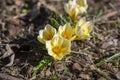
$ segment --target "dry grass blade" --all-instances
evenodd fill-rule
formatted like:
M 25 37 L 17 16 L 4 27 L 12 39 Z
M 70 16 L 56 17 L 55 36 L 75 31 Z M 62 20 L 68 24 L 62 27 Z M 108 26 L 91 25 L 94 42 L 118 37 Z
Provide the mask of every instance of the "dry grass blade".
M 98 17 L 99 18 L 93 19 L 93 23 L 96 23 L 103 20 L 109 20 L 107 19 L 118 14 L 120 14 L 120 10 L 116 10 L 112 11 L 103 15 Z
M 17 78 L 12 76 L 5 73 L 0 73 L 0 80 L 25 80 L 21 78 Z

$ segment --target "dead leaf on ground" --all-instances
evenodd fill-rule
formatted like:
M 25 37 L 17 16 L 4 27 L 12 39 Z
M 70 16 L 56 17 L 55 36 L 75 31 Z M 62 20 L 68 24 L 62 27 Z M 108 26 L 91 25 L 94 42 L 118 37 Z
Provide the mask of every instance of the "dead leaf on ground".
M 9 63 L 4 66 L 11 66 L 12 65 L 14 61 L 15 55 L 14 51 L 12 50 L 9 44 L 6 44 L 5 49 L 6 47 L 6 51 L 4 53 L 0 53 L 2 54 L 0 57 L 0 59 L 3 59 L 8 57 L 10 61 Z
M 74 70 L 78 70 L 78 71 L 82 70 L 81 66 L 77 63 L 74 63 L 72 67 Z
M 90 80 L 90 75 L 86 74 L 80 74 L 80 77 L 83 79 Z

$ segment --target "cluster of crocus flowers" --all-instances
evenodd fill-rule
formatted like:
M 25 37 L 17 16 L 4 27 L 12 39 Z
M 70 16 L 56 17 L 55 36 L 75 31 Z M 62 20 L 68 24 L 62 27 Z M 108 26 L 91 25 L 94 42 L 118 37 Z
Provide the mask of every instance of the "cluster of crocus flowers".
M 65 7 L 64 7 L 67 14 L 71 16 L 70 17 L 73 19 L 71 20 L 75 20 L 76 19 L 78 15 L 82 15 L 82 14 L 87 12 L 88 4 L 87 6 L 87 1 L 85 0 L 70 0 L 69 2 L 65 4 Z
M 48 24 L 46 25 L 44 30 L 41 30 L 39 31 L 38 40 L 42 43 L 46 45 L 46 49 L 48 50 L 48 54 L 58 60 L 61 60 L 63 57 L 64 56 L 70 53 L 71 51 L 71 41 L 76 40 L 82 40 L 90 38 L 89 34 L 91 33 L 92 29 L 92 24 L 89 22 L 85 20 L 87 19 L 83 18 L 79 20 L 78 23 L 76 23 L 75 27 L 71 26 L 70 23 L 67 23 L 63 26 L 59 26 L 58 31 L 50 25 Z
M 53 26 L 52 26 L 48 24 L 46 25 L 44 29 L 39 31 L 38 40 L 42 43 L 46 45 L 46 48 L 48 52 L 48 54 L 58 60 L 61 60 L 65 55 L 70 54 L 71 50 L 71 42 L 74 40 L 83 40 L 88 39 L 89 41 L 90 37 L 90 33 L 92 32 L 93 28 L 93 26 L 91 22 L 86 20 L 86 19 L 84 16 L 82 19 L 82 17 L 76 22 L 72 22 L 74 23 L 72 26 L 69 22 L 63 25 L 64 26 L 60 25 L 57 31 Z M 74 21 L 77 18 L 78 14 L 82 14 L 82 13 L 86 12 L 87 6 L 88 8 L 86 0 L 70 0 L 65 6 L 65 10 L 70 16 Z
M 63 58 L 64 55 L 65 57 L 65 55 L 70 53 L 71 51 L 71 39 L 72 41 L 75 37 L 74 34 L 74 30 L 70 24 L 68 23 L 67 22 L 64 26 L 60 26 L 58 30 L 58 33 L 55 28 L 48 24 L 46 25 L 44 29 L 39 31 L 38 40 L 42 43 L 46 45 L 46 49 L 48 50 L 48 54 L 52 56 L 56 59 L 59 60 Z

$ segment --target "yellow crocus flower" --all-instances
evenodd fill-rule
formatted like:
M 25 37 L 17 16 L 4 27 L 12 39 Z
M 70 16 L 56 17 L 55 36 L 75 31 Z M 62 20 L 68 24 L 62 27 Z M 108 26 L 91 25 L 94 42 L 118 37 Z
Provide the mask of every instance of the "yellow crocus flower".
M 73 40 L 75 38 L 74 34 L 74 30 L 70 24 L 71 23 L 67 23 L 63 26 L 60 26 L 58 30 L 58 34 L 62 37 L 69 40 Z
M 46 42 L 46 49 L 48 50 L 48 54 L 58 60 L 61 60 L 63 57 L 71 52 L 71 41 L 63 38 L 58 35 L 55 35 L 51 40 L 47 41 Z
M 51 40 L 56 33 L 56 29 L 51 26 L 51 25 L 48 24 L 46 25 L 44 30 L 40 30 L 39 32 L 38 39 L 41 43 L 46 44 L 44 43 L 48 40 Z
M 80 13 L 79 8 L 78 8 L 76 3 L 75 0 L 71 1 L 71 0 L 66 4 L 65 4 L 64 8 L 66 12 L 72 19 L 73 20 L 75 20 L 79 13 Z
M 90 33 L 92 32 L 93 28 L 93 26 L 91 22 L 87 21 L 86 20 L 85 18 L 81 18 L 78 22 L 75 27 L 75 31 L 76 39 L 74 40 L 80 40 L 89 39 L 90 37 Z
M 77 16 L 82 14 L 86 12 L 87 12 L 87 6 L 88 8 L 87 1 L 85 0 L 70 0 L 66 5 L 65 3 L 65 7 L 64 7 L 67 14 L 69 14 L 73 21 L 74 20 L 78 17 Z

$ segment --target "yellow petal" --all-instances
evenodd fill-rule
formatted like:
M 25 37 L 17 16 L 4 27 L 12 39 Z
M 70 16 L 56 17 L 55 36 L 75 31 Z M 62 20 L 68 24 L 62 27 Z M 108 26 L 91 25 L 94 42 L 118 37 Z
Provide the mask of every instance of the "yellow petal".
M 84 17 L 82 18 L 78 21 L 76 26 L 80 26 L 81 28 L 82 24 L 84 24 L 86 22 L 86 18 Z
M 70 24 L 71 23 L 66 23 L 64 26 L 60 26 L 58 30 L 58 34 L 62 37 L 66 39 L 67 39 L 71 40 L 74 35 L 74 30 Z
M 79 10 L 78 5 L 77 5 L 75 0 L 71 1 L 71 0 L 66 4 L 65 3 L 65 7 L 64 7 L 67 14 L 69 14 L 73 21 L 74 20 L 75 20 L 79 13 Z
M 55 46 L 59 46 L 57 45 L 61 46 L 63 42 L 63 38 L 62 40 L 61 37 L 57 35 L 55 35 L 55 36 L 51 41 L 54 47 Z M 59 43 L 59 44 L 58 45 L 58 43 Z
M 87 1 L 85 0 L 76 0 L 76 2 L 79 6 L 84 7 L 87 9 L 88 5 L 87 6 Z
M 48 23 L 45 27 L 45 30 L 52 30 L 54 28 L 50 25 Z
M 93 26 L 92 22 L 86 22 L 86 26 L 88 26 L 88 33 L 91 33 L 93 30 Z
M 87 1 L 85 0 L 70 0 L 66 5 L 65 3 L 65 7 L 64 7 L 67 14 L 69 14 L 69 16 L 73 19 L 71 20 L 76 20 L 78 15 L 82 15 L 82 14 L 87 12 L 87 6 L 88 8 Z
M 55 58 L 55 59 L 59 60 L 63 58 L 63 56 L 64 56 L 70 53 L 71 43 L 69 40 L 63 38 L 58 35 L 54 36 L 51 40 L 47 41 L 46 42 L 46 47 L 48 51 L 48 54 Z
M 85 39 L 89 40 L 91 36 L 88 34 L 86 35 L 77 35 L 75 40 L 85 40 Z
M 68 13 L 72 13 L 70 15 L 73 21 L 74 20 L 75 20 L 79 14 L 79 9 L 76 7 L 75 7 Z
M 53 37 L 56 33 L 56 29 L 51 26 L 51 25 L 48 24 L 46 25 L 44 30 L 41 30 L 39 31 L 38 40 L 44 44 L 45 42 L 46 41 L 52 39 Z
M 85 7 L 80 7 L 80 12 L 81 14 L 86 13 L 87 13 L 87 9 L 86 11 Z
M 82 24 L 81 30 L 82 28 L 83 34 L 89 34 L 93 29 L 92 28 L 92 24 L 90 22 L 86 22 L 83 26 Z
M 40 29 L 39 34 L 37 38 L 41 43 L 45 43 L 45 41 L 43 37 L 43 30 L 41 30 Z
M 93 27 L 92 23 L 87 21 L 87 23 L 85 18 L 81 18 L 78 22 L 75 27 L 75 31 L 76 39 L 74 40 L 80 40 L 89 39 L 90 37 L 89 33 L 90 35 L 91 31 L 92 33 Z

